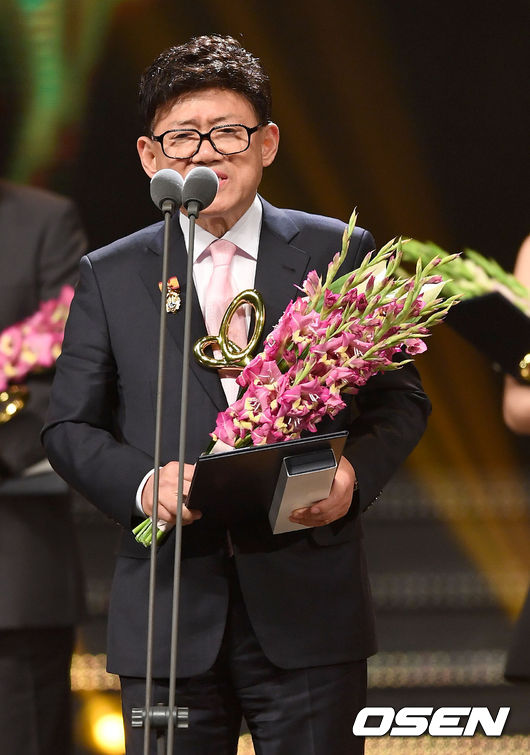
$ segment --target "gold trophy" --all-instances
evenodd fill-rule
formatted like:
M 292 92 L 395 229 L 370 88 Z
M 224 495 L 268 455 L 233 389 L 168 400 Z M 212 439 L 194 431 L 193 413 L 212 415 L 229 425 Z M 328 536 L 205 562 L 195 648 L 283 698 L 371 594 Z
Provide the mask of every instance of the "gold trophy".
M 252 352 L 256 348 L 261 336 L 265 319 L 265 306 L 261 295 L 256 289 L 248 289 L 239 293 L 229 305 L 222 319 L 218 336 L 208 335 L 198 340 L 193 347 L 194 354 L 198 362 L 203 366 L 216 369 L 225 368 L 238 368 L 243 369 L 251 360 L 253 356 Z M 255 317 L 254 332 L 243 350 L 228 338 L 228 332 L 232 318 L 237 310 L 245 304 L 250 304 L 254 311 Z M 204 350 L 211 347 L 215 351 L 221 351 L 221 357 L 209 356 Z

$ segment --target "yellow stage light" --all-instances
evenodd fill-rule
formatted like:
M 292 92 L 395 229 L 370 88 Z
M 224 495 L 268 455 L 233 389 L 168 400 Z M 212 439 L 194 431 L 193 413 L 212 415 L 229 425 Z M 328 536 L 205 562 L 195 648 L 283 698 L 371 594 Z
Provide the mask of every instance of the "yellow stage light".
M 124 732 L 119 695 L 104 693 L 89 693 L 82 696 L 83 702 L 78 718 L 78 735 L 89 751 L 103 755 L 122 755 L 125 751 Z
M 101 716 L 94 721 L 92 725 L 92 736 L 96 747 L 102 753 L 110 755 L 122 755 L 125 750 L 123 722 L 121 714 L 117 713 L 108 713 Z

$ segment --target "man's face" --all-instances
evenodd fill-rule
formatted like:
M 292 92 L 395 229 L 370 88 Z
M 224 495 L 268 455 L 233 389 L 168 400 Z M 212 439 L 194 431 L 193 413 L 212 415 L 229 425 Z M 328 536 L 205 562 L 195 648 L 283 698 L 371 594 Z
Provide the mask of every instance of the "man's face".
M 244 152 L 227 156 L 217 153 L 207 140 L 203 140 L 199 151 L 194 157 L 187 159 L 171 159 L 165 156 L 160 144 L 144 136 L 138 140 L 138 149 L 144 170 L 151 177 L 161 168 L 171 168 L 176 170 L 185 178 L 189 171 L 200 165 L 210 167 L 219 177 L 219 190 L 213 203 L 201 213 L 198 223 L 218 237 L 223 235 L 244 213 L 251 205 L 261 180 L 263 168 L 272 163 L 278 149 L 279 133 L 276 124 L 268 124 L 251 135 L 249 148 Z M 157 114 L 152 133 L 159 135 L 170 129 L 194 128 L 204 134 L 213 127 L 225 124 L 242 124 L 251 128 L 258 124 L 258 118 L 253 107 L 245 97 L 234 91 L 215 88 L 186 93 L 168 107 Z

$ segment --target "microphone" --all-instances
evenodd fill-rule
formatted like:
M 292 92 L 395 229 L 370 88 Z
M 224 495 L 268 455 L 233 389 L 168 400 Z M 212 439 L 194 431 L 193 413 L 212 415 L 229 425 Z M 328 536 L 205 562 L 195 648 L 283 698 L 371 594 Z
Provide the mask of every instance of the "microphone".
M 218 178 L 213 170 L 205 166 L 199 166 L 192 169 L 185 178 L 182 193 L 182 203 L 186 209 L 189 217 L 197 218 L 200 212 L 212 203 L 217 193 L 219 182 Z
M 163 212 L 168 212 L 172 215 L 181 206 L 182 202 L 183 178 L 178 172 L 172 169 L 167 168 L 157 171 L 153 176 L 150 183 L 150 191 L 151 197 L 155 205 Z

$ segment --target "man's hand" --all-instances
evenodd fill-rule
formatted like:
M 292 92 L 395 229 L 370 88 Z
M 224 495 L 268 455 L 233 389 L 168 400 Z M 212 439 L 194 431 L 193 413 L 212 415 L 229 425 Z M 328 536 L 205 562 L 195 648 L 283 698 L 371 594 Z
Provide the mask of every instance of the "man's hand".
M 157 518 L 172 524 L 176 521 L 179 463 L 173 460 L 159 470 L 159 498 L 157 514 Z M 141 503 L 143 509 L 147 516 L 151 516 L 153 507 L 154 473 L 147 481 L 142 492 Z M 189 491 L 194 471 L 195 465 L 184 464 L 184 483 L 183 488 L 184 504 Z M 202 514 L 199 510 L 192 510 L 183 505 L 182 516 L 182 526 L 193 523 L 197 519 L 201 518 Z
M 343 456 L 340 460 L 330 494 L 326 499 L 316 502 L 311 507 L 295 509 L 289 518 L 292 522 L 310 527 L 317 527 L 327 525 L 343 517 L 349 510 L 353 494 L 356 477 L 355 471 L 349 461 Z

